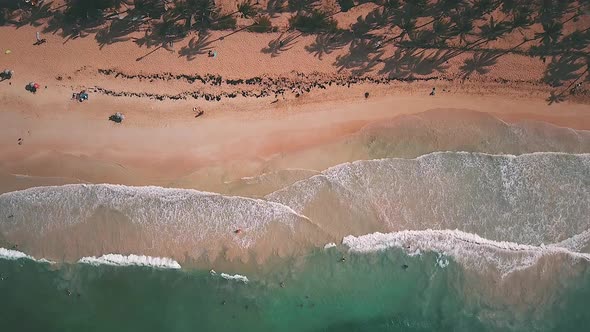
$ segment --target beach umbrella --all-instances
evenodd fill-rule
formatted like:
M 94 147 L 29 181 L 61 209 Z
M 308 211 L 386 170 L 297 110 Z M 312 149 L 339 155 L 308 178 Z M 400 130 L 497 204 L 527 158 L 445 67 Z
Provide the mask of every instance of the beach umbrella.
M 11 49 L 10 51 L 9 49 L 5 51 L 5 54 L 11 54 Z
M 34 83 L 33 86 L 35 89 L 39 89 L 40 85 L 38 83 Z

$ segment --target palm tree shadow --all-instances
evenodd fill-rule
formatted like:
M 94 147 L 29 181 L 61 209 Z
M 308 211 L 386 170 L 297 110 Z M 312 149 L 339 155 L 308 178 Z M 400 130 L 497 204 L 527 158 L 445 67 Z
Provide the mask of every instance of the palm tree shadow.
M 492 66 L 496 65 L 498 58 L 502 55 L 496 52 L 481 52 L 479 53 L 475 53 L 472 58 L 466 59 L 463 64 L 460 68 L 460 71 L 463 75 L 463 79 L 467 78 L 474 73 L 479 73 L 477 74 L 483 75 L 487 74 L 490 70 Z
M 213 49 L 210 45 L 213 43 L 210 39 L 210 35 L 206 33 L 201 33 L 198 38 L 194 37 L 189 41 L 188 45 L 182 47 L 179 52 L 179 57 L 185 56 L 189 61 L 196 59 L 197 55 L 202 55 Z
M 89 20 L 81 21 L 83 20 L 77 20 L 67 16 L 62 12 L 56 11 L 43 29 L 44 33 L 58 34 L 66 39 L 64 44 L 71 39 L 81 37 L 85 37 L 94 32 L 98 32 L 104 23 L 104 18 L 100 17 Z
M 149 48 L 157 46 L 157 48 L 137 58 L 136 61 L 140 61 L 162 48 L 172 52 L 174 51 L 173 47 L 173 43 L 183 40 L 186 36 L 186 33 L 181 25 L 177 22 L 173 20 L 164 20 L 153 25 L 151 29 L 146 30 L 144 36 L 140 38 L 130 38 L 140 47 L 145 46 Z
M 95 36 L 96 41 L 98 42 L 101 49 L 106 45 L 121 42 L 127 41 L 132 38 L 128 35 L 136 31 L 143 25 L 144 21 L 140 19 L 135 19 L 133 16 L 129 15 L 122 19 L 115 19 L 107 26 L 97 32 Z
M 426 50 L 415 48 L 398 48 L 391 57 L 384 60 L 384 66 L 379 72 L 379 74 L 388 76 L 394 78 L 410 78 L 415 75 L 419 75 L 423 76 L 430 75 L 436 72 L 443 73 L 448 69 L 448 65 L 446 63 L 448 51 L 443 51 L 441 50 L 427 55 Z
M 272 18 L 279 16 L 279 14 L 283 12 L 285 8 L 285 0 L 269 0 L 267 3 L 266 9 L 266 13 Z
M 374 69 L 375 66 L 380 63 L 381 56 L 384 54 L 383 50 L 376 48 L 372 41 L 368 39 L 355 39 L 350 43 L 349 50 L 347 54 L 337 56 L 334 66 L 338 67 L 338 73 L 345 69 L 350 71 L 355 75 L 360 75 L 368 72 Z
M 553 87 L 557 87 L 563 85 L 563 82 L 574 79 L 578 77 L 578 71 L 584 67 L 584 64 L 578 61 L 580 57 L 574 56 L 562 56 L 558 58 L 554 57 L 552 61 L 548 66 L 543 79 L 547 83 Z
M 380 75 L 385 75 L 386 73 L 389 77 L 400 78 L 404 78 L 410 75 L 409 64 L 412 62 L 413 54 L 416 50 L 412 49 L 407 49 L 397 48 L 393 55 L 388 58 L 384 60 L 384 66 L 379 72 Z
M 433 53 L 426 55 L 426 51 L 424 49 L 412 63 L 410 68 L 413 74 L 416 74 L 424 76 L 426 75 L 430 75 L 436 72 L 440 73 L 444 73 L 448 68 L 446 55 L 449 52 L 445 51 L 439 50 Z
M 296 39 L 302 34 L 293 32 L 288 34 L 287 36 L 283 38 L 284 34 L 285 33 L 281 33 L 281 35 L 275 39 L 270 41 L 267 46 L 260 51 L 265 54 L 269 54 L 273 57 L 279 56 L 281 52 L 287 51 L 293 47 L 297 42 Z
M 313 54 L 321 60 L 324 55 L 332 53 L 335 50 L 340 49 L 350 43 L 352 39 L 350 34 L 346 34 L 342 32 L 338 32 L 336 33 L 331 33 L 321 34 L 317 35 L 315 41 L 311 44 L 304 47 L 306 51 Z
M 385 11 L 380 8 L 376 8 L 370 12 L 365 16 L 358 16 L 356 22 L 352 24 L 351 29 L 355 36 L 359 37 L 367 35 L 370 31 L 374 30 L 379 29 L 387 25 L 388 21 L 388 16 Z
M 559 103 L 565 101 L 565 95 L 562 93 L 556 93 L 555 91 L 551 91 L 550 94 L 550 95 L 546 100 L 548 103 L 548 105 L 551 105 L 555 103 Z
M 29 10 L 22 13 L 16 23 L 16 27 L 19 28 L 26 25 L 30 25 L 36 27 L 40 27 L 43 23 L 38 21 L 51 17 L 55 13 L 51 10 L 53 2 L 47 2 L 40 6 L 34 6 Z
M 168 48 L 169 44 L 175 42 L 182 40 L 185 36 L 183 27 L 173 20 L 166 20 L 155 23 L 150 29 L 145 31 L 144 36 L 140 38 L 131 38 L 139 47 L 145 46 L 148 48 L 159 45 L 165 48 Z

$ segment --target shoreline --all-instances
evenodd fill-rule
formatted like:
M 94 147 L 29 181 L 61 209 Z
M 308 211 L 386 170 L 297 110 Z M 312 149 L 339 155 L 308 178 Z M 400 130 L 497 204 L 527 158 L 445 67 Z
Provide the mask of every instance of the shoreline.
M 540 58 L 528 56 L 520 49 L 516 31 L 485 44 L 488 49 L 452 46 L 438 49 L 403 46 L 397 42 L 377 47 L 362 38 L 319 51 L 322 35 L 287 32 L 258 34 L 241 31 L 213 31 L 207 34 L 192 34 L 167 46 L 140 44 L 143 32 L 126 32 L 126 40 L 101 41 L 103 31 L 86 33 L 80 38 L 65 38 L 59 30 L 41 35 L 47 41 L 34 46 L 35 34 L 48 25 L 42 18 L 39 26 L 0 27 L 3 66 L 15 71 L 13 79 L 0 82 L 0 121 L 6 127 L 0 134 L 0 193 L 33 187 L 74 183 L 107 183 L 131 186 L 155 186 L 192 189 L 260 199 L 281 188 L 341 163 L 392 157 L 410 159 L 437 151 L 460 151 L 515 155 L 538 152 L 590 153 L 590 95 L 585 86 L 563 102 L 548 104 L 548 96 L 565 88 L 574 79 L 562 80 L 563 87 L 551 87 L 547 75 L 552 64 Z M 359 5 L 348 13 L 337 14 L 343 22 L 353 24 L 358 16 L 365 16 L 375 7 Z M 109 231 L 109 222 L 120 215 L 102 211 L 96 217 L 105 227 L 88 226 L 83 232 Z M 585 15 L 566 24 L 563 31 L 583 30 L 589 25 Z M 71 99 L 73 93 L 87 90 L 90 98 L 82 103 Z M 107 119 L 118 111 L 126 116 L 122 123 L 113 123 Z M 41 84 L 35 95 L 23 88 L 31 81 Z M 537 23 L 524 30 L 530 37 L 541 30 Z M 237 257 L 233 249 L 217 248 L 215 253 L 202 252 L 204 258 L 227 250 Z M 207 56 L 207 50 L 215 50 L 216 57 Z M 194 109 L 205 112 L 197 117 Z M 100 29 L 113 25 L 107 21 Z M 133 234 L 133 227 L 123 231 Z

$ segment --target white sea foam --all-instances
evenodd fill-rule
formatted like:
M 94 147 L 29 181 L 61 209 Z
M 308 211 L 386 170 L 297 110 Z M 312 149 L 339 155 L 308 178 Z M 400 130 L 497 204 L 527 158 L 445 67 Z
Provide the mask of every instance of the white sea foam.
M 0 248 L 0 258 L 12 260 L 22 259 L 26 259 L 35 260 L 34 258 L 24 253 L 19 251 L 2 248 Z
M 562 254 L 575 259 L 582 259 L 590 261 L 590 254 L 574 252 L 557 245 L 544 245 L 538 246 L 526 245 L 509 242 L 501 242 L 485 239 L 477 235 L 455 230 L 429 230 L 419 231 L 405 231 L 389 233 L 375 233 L 356 237 L 348 236 L 343 239 L 343 243 L 353 252 L 365 253 L 381 251 L 391 248 L 401 248 L 407 252 L 416 249 L 426 252 L 435 252 L 440 254 L 437 259 L 437 264 L 442 267 L 448 265 L 447 255 L 451 256 L 466 267 L 484 271 L 485 267 L 493 266 L 505 276 L 512 272 L 532 266 L 543 256 L 548 255 Z
M 22 252 L 15 250 L 0 248 L 0 259 L 15 260 L 22 259 L 26 259 L 35 261 L 41 263 L 54 264 L 54 262 L 43 258 L 39 259 L 37 259 Z
M 573 251 L 580 251 L 584 248 L 590 246 L 590 229 L 583 232 L 575 235 L 556 244 L 561 247 L 567 248 Z
M 249 282 L 249 279 L 245 276 L 237 274 L 233 275 L 228 274 L 224 273 L 221 273 L 220 276 L 225 279 L 228 280 L 233 280 L 242 282 L 247 283 Z
M 0 232 L 6 236 L 16 232 L 33 234 L 38 237 L 48 233 L 58 233 L 89 221 L 95 215 L 110 213 L 131 224 L 138 226 L 153 239 L 153 246 L 168 247 L 170 242 L 198 247 L 200 243 L 208 242 L 221 236 L 226 244 L 247 248 L 255 244 L 257 239 L 264 235 L 268 227 L 274 224 L 282 224 L 292 231 L 297 223 L 308 221 L 306 217 L 279 203 L 257 199 L 229 196 L 187 189 L 173 189 L 149 186 L 145 187 L 133 187 L 118 185 L 86 185 L 77 184 L 70 185 L 32 188 L 0 195 L 0 211 L 4 211 L 12 217 L 0 223 Z M 236 229 L 244 230 L 239 235 L 233 234 Z
M 124 266 L 140 266 L 157 268 L 168 269 L 180 269 L 181 267 L 179 263 L 172 259 L 168 258 L 155 257 L 140 255 L 128 255 L 126 256 L 118 254 L 108 254 L 98 257 L 84 257 L 79 260 L 78 263 L 94 265 L 96 266 L 101 265 Z
M 337 246 L 335 243 L 332 242 L 327 244 L 324 247 L 324 249 L 328 249 L 333 248 Z
M 436 260 L 436 264 L 441 268 L 443 268 L 447 267 L 450 263 L 447 257 L 446 257 L 444 253 L 439 253 Z
M 459 229 L 495 240 L 535 245 L 558 242 L 590 229 L 590 184 L 590 154 L 534 153 L 516 156 L 460 152 L 436 152 L 413 159 L 396 158 L 359 161 L 337 165 L 324 171 L 319 175 L 300 181 L 266 196 L 267 199 L 287 205 L 319 224 L 324 220 L 338 220 L 331 229 L 325 228 L 334 235 L 341 236 L 340 229 L 356 229 L 357 225 L 372 224 L 389 231 L 397 231 L 407 229 Z M 325 209 L 315 208 L 320 205 Z

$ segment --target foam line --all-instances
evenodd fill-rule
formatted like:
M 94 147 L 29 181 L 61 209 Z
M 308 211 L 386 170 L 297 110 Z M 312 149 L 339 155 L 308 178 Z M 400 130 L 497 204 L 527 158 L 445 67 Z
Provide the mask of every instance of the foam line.
M 329 243 L 324 246 L 324 249 L 328 249 L 333 248 L 337 246 L 336 244 L 332 242 L 333 243 Z
M 100 265 L 123 266 L 141 266 L 158 268 L 169 269 L 180 269 L 181 267 L 179 263 L 169 258 L 155 257 L 140 255 L 130 255 L 126 256 L 118 254 L 109 254 L 98 257 L 84 257 L 79 260 L 78 263 L 94 265 L 96 266 Z
M 384 234 L 376 233 L 360 236 L 346 236 L 343 240 L 343 244 L 347 246 L 351 252 L 366 253 L 382 251 L 391 248 L 400 248 L 409 253 L 429 251 L 451 256 L 457 261 L 463 263 L 468 267 L 479 269 L 489 265 L 495 266 L 504 276 L 512 272 L 526 268 L 533 265 L 542 257 L 546 255 L 563 254 L 575 259 L 582 259 L 590 261 L 590 254 L 574 252 L 558 245 L 544 245 L 538 246 L 526 245 L 510 242 L 488 240 L 477 235 L 457 230 L 433 230 L 429 229 L 420 231 L 409 230 Z
M 234 280 L 246 283 L 250 282 L 249 281 L 249 279 L 245 276 L 237 274 L 233 275 L 230 275 L 225 273 L 221 273 L 220 276 L 225 279 L 228 280 Z
M 37 259 L 22 252 L 15 250 L 0 248 L 0 259 L 15 260 L 21 259 L 25 259 L 32 260 L 36 262 L 43 263 L 54 264 L 54 262 L 43 258 L 41 259 Z

